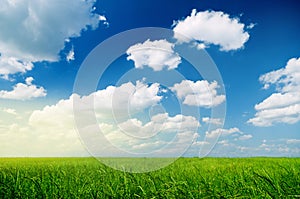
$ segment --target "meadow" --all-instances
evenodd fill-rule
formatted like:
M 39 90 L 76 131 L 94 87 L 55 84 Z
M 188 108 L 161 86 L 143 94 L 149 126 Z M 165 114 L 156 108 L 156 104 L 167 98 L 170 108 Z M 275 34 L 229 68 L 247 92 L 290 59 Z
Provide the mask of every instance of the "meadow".
M 115 170 L 100 163 L 93 158 L 0 158 L 0 198 L 115 198 L 300 198 L 300 158 L 188 158 L 180 158 L 169 166 L 153 172 L 143 173 L 131 173 Z

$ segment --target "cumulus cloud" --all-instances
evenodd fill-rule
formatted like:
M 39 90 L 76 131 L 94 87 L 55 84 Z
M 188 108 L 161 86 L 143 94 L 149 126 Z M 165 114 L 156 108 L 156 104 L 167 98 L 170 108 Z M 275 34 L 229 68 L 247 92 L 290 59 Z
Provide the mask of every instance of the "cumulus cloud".
M 89 0 L 85 1 L 79 0 L 54 0 L 50 2 L 46 1 L 30 1 L 32 0 L 16 1 L 4 0 L 1 2 L 0 15 L 0 52 L 2 56 L 0 58 L 0 77 L 7 78 L 9 74 L 23 73 L 33 68 L 32 62 L 45 61 L 59 61 L 59 52 L 64 49 L 65 43 L 70 38 L 79 37 L 83 31 L 89 28 L 94 29 L 98 27 L 99 20 L 104 20 L 97 14 L 93 13 L 93 8 L 94 0 Z
M 66 57 L 67 62 L 71 62 L 69 61 L 75 60 L 75 54 L 73 46 L 72 48 L 69 52 Z
M 226 136 L 231 135 L 236 133 L 241 134 L 243 133 L 237 128 L 235 126 L 234 128 L 226 129 L 219 128 L 215 130 L 208 132 L 206 132 L 206 137 L 209 138 L 217 138 L 219 136 Z
M 160 71 L 166 68 L 169 70 L 177 68 L 178 66 L 181 62 L 181 57 L 177 54 L 179 53 L 174 52 L 174 44 L 171 43 L 164 39 L 165 40 L 158 40 L 152 41 L 148 40 L 143 43 L 139 43 L 132 46 L 126 52 L 128 56 L 126 60 L 130 60 L 134 61 L 135 68 L 139 68 L 148 67 L 152 68 L 155 71 Z
M 20 73 L 24 73 L 27 71 L 32 70 L 33 66 L 33 64 L 29 61 L 21 61 L 14 57 L 9 57 L 1 55 L 0 56 L 0 78 L 2 78 L 8 80 L 9 80 L 9 75 L 11 74 Z
M 202 120 L 202 122 L 209 124 L 221 125 L 222 124 L 222 120 L 219 118 L 215 118 L 203 117 Z
M 99 125 L 101 129 L 108 134 L 107 137 L 111 138 L 116 143 L 120 137 L 120 135 L 113 138 L 114 132 L 118 129 L 118 125 L 114 123 L 114 118 L 111 112 L 114 105 L 115 113 L 126 113 L 128 118 L 128 104 L 133 109 L 138 110 L 146 108 L 158 102 L 161 98 L 157 95 L 158 91 L 158 84 L 147 85 L 140 82 L 135 83 L 137 84 L 129 83 L 123 84 L 118 87 L 110 86 L 105 89 L 94 92 L 87 96 L 80 96 L 76 94 L 72 94 L 68 99 L 62 99 L 55 104 L 46 106 L 40 110 L 34 110 L 30 115 L 28 121 L 24 121 L 24 125 L 14 124 L 5 126 L 5 128 L 0 128 L 0 133 L 4 133 L 8 136 L 0 136 L 0 140 L 2 147 L 0 150 L 0 155 L 27 156 L 89 156 L 81 142 L 76 130 L 76 126 L 74 118 L 73 106 L 74 101 L 81 103 L 90 103 L 93 97 L 97 119 L 99 119 Z M 33 78 L 27 78 L 26 81 L 28 84 L 32 83 Z M 158 120 L 158 116 L 152 118 L 152 122 Z M 137 143 L 131 147 L 141 144 L 142 143 Z M 170 120 L 174 119 L 170 117 Z M 144 101 L 140 99 L 145 99 Z
M 145 124 L 142 123 L 142 121 L 135 119 L 131 119 L 119 124 L 120 129 L 134 136 L 135 137 L 141 138 L 145 138 L 150 137 L 160 132 L 169 133 L 181 131 L 180 132 L 192 131 L 199 127 L 201 125 L 200 124 L 196 118 L 191 116 L 185 116 L 180 114 L 173 117 L 170 117 L 167 112 L 162 114 L 158 114 L 153 116 L 150 121 Z
M 285 142 L 288 144 L 300 144 L 300 139 L 289 139 Z
M 136 153 L 145 153 L 150 152 L 154 150 L 165 148 L 166 145 L 170 144 L 174 146 L 178 146 L 180 148 L 189 146 L 196 137 L 197 135 L 197 129 L 200 125 L 196 118 L 190 116 L 186 116 L 179 114 L 172 117 L 166 113 L 164 114 L 159 114 L 155 115 L 151 118 L 149 122 L 144 123 L 136 118 L 130 119 L 114 127 L 114 131 L 110 130 L 109 132 L 104 132 L 107 139 L 112 143 L 120 148 Z M 173 146 L 173 150 L 177 148 Z
M 27 77 L 25 81 L 25 85 L 24 83 L 20 83 L 16 84 L 13 88 L 13 90 L 9 91 L 4 90 L 0 90 L 0 98 L 5 99 L 24 100 L 28 100 L 34 98 L 43 97 L 47 95 L 47 91 L 42 87 L 39 87 L 31 83 L 34 79 L 31 77 Z
M 100 147 L 105 145 L 107 141 L 122 150 L 128 151 L 134 154 L 147 154 L 150 152 L 156 151 L 158 155 L 165 156 L 180 155 L 189 146 L 198 135 L 197 131 L 200 124 L 196 117 L 181 114 L 173 115 L 166 113 L 161 113 L 155 114 L 147 119 L 139 115 L 128 115 L 127 107 L 131 106 L 132 109 L 143 111 L 161 101 L 159 94 L 159 84 L 154 84 L 148 85 L 141 82 L 132 83 L 128 82 L 118 86 L 110 86 L 104 89 L 96 91 L 86 96 L 80 96 L 76 94 L 72 94 L 69 98 L 61 100 L 54 104 L 46 106 L 39 110 L 35 110 L 30 114 L 28 122 L 24 117 L 24 124 L 15 124 L 7 125 L 3 130 L 0 125 L 0 133 L 7 133 L 6 136 L 0 136 L 0 141 L 3 145 L 0 150 L 0 155 L 5 154 L 23 156 L 84 156 L 89 155 L 85 150 L 76 131 L 76 125 L 74 115 L 74 102 L 83 104 L 90 103 L 93 98 L 95 112 L 99 127 L 107 140 L 97 143 Z M 119 113 L 127 114 L 124 120 L 115 120 L 115 116 L 120 116 Z M 121 155 L 109 150 L 107 154 L 116 156 Z M 26 83 L 32 83 L 33 79 L 27 78 Z M 116 115 L 109 114 L 113 108 Z
M 296 123 L 300 121 L 300 97 L 299 93 L 300 89 L 300 58 L 291 58 L 285 67 L 268 73 L 260 76 L 259 80 L 264 84 L 263 89 L 269 89 L 274 84 L 276 92 L 272 94 L 260 103 L 255 105 L 256 113 L 254 118 L 252 118 L 247 122 L 257 126 L 271 126 L 277 123 L 283 123 L 292 124 Z
M 126 115 L 138 112 L 158 103 L 163 98 L 158 95 L 159 91 L 159 84 L 155 83 L 150 85 L 145 84 L 142 82 L 137 81 L 136 84 L 130 83 L 132 82 L 125 83 L 119 86 L 109 86 L 105 89 L 94 92 L 87 96 L 80 96 L 76 94 L 71 95 L 69 99 L 62 100 L 57 103 L 54 107 L 50 106 L 46 106 L 43 111 L 36 111 L 32 114 L 32 118 L 37 121 L 41 118 L 48 118 L 49 122 L 52 120 L 49 116 L 48 111 L 57 110 L 54 112 L 59 112 L 59 110 L 67 110 L 70 114 L 72 111 L 73 102 L 84 104 L 94 102 L 94 107 L 97 117 L 102 118 L 106 118 L 115 114 L 115 117 Z M 56 122 L 55 118 L 52 119 Z M 67 107 L 69 108 L 62 108 Z M 52 116 L 56 117 L 55 115 Z
M 174 37 L 180 42 L 185 42 L 198 41 L 200 44 L 199 48 L 201 49 L 208 46 L 212 44 L 220 46 L 220 51 L 225 51 L 236 50 L 242 48 L 249 38 L 249 34 L 244 30 L 245 26 L 243 23 L 240 23 L 239 19 L 230 17 L 229 15 L 220 11 L 208 11 L 198 12 L 194 9 L 191 14 L 191 15 L 182 20 L 176 21 L 174 24 Z M 182 35 L 187 37 L 180 36 Z
M 174 92 L 175 92 L 178 98 L 183 100 L 183 103 L 187 105 L 194 106 L 204 107 L 209 108 L 214 107 L 219 105 L 225 101 L 225 95 L 218 95 L 217 90 L 219 87 L 218 82 L 214 81 L 210 83 L 208 81 L 204 80 L 200 80 L 195 82 L 188 80 L 184 80 L 180 83 L 176 83 L 173 87 L 169 88 Z
M 145 153 L 157 150 L 164 147 L 169 144 L 174 144 L 172 150 L 176 151 L 180 151 L 182 147 L 187 147 L 192 141 L 197 134 L 197 128 L 201 125 L 196 118 L 179 114 L 172 117 L 167 113 L 153 115 L 148 122 L 143 121 L 137 118 L 130 118 L 124 121 L 115 120 L 114 116 L 106 113 L 113 108 L 113 104 L 115 104 L 115 113 L 123 112 L 126 108 L 128 103 L 136 109 L 146 108 L 158 102 L 160 97 L 151 96 L 152 90 L 156 90 L 156 84 L 152 87 L 139 82 L 135 85 L 131 83 L 126 83 L 118 87 L 109 86 L 105 89 L 98 91 L 87 96 L 81 96 L 74 94 L 68 99 L 62 100 L 51 106 L 46 106 L 41 110 L 37 110 L 32 113 L 29 120 L 30 127 L 41 133 L 39 137 L 43 139 L 57 140 L 53 145 L 58 145 L 64 143 L 71 149 L 74 146 L 78 146 L 78 138 L 75 130 L 76 126 L 74 122 L 73 107 L 73 102 L 76 101 L 84 104 L 90 102 L 90 97 L 94 97 L 96 116 L 99 122 L 99 127 L 109 142 L 121 149 L 135 153 Z M 142 94 L 146 100 L 143 102 L 139 100 Z M 114 156 L 119 154 L 110 154 Z M 153 93 L 157 94 L 158 90 Z M 133 102 L 129 102 L 132 98 Z M 74 145 L 70 142 L 76 143 Z
M 217 143 L 220 144 L 223 146 L 229 146 L 230 144 L 228 140 L 222 140 Z
M 293 156 L 298 157 L 300 153 L 300 150 L 298 145 L 296 145 L 300 142 L 296 143 L 292 143 L 297 139 L 282 139 L 278 140 L 267 140 L 269 141 L 264 140 L 262 144 L 260 144 L 257 148 L 251 149 L 255 151 L 260 151 L 262 154 L 274 156 L 281 156 L 279 157 L 286 156 Z M 293 142 L 288 142 L 291 141 Z
M 236 127 L 235 127 L 227 129 L 221 128 L 220 128 L 208 131 L 205 133 L 205 137 L 207 144 L 203 146 L 201 150 L 202 154 L 206 154 L 209 153 L 209 155 L 214 156 L 239 156 L 245 152 L 248 151 L 248 148 L 244 146 L 239 146 L 244 142 L 249 142 L 248 140 L 252 138 L 253 136 L 249 134 L 246 134 Z M 210 146 L 210 149 L 205 147 Z M 217 142 L 218 143 L 214 146 L 215 145 L 213 144 Z M 240 152 L 242 151 L 243 153 Z
M 99 15 L 99 21 L 101 21 L 104 25 L 108 27 L 109 25 L 109 23 L 106 17 L 107 16 L 101 15 Z
M 15 109 L 8 108 L 4 108 L 3 111 L 6 113 L 13 115 L 17 115 L 17 113 Z
M 253 136 L 249 134 L 245 134 L 247 135 L 243 135 L 238 138 L 240 140 L 247 140 L 252 138 Z

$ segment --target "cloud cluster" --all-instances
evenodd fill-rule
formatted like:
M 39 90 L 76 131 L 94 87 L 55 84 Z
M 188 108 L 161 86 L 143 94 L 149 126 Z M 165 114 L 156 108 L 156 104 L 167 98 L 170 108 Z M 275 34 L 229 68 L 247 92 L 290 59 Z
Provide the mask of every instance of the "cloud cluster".
M 266 154 L 276 156 L 293 156 L 298 157 L 300 153 L 300 149 L 297 144 L 300 142 L 300 140 L 294 139 L 283 139 L 279 140 L 263 140 L 261 144 L 255 149 L 253 149 L 251 150 L 258 151 L 262 151 Z
M 174 52 L 174 44 L 171 43 L 164 39 L 162 40 L 157 40 L 153 41 L 147 40 L 143 43 L 139 43 L 132 46 L 126 52 L 128 56 L 126 60 L 130 60 L 134 61 L 135 68 L 139 68 L 141 69 L 145 66 L 152 68 L 155 71 L 160 71 L 166 68 L 169 70 L 177 68 L 178 66 L 181 62 L 181 57 L 177 54 L 179 53 Z
M 68 53 L 66 57 L 67 62 L 69 62 L 73 60 L 75 60 L 75 56 L 74 47 L 72 47 L 72 48 Z
M 220 50 L 225 51 L 236 50 L 242 48 L 249 38 L 249 34 L 244 30 L 245 26 L 243 23 L 240 23 L 238 18 L 232 18 L 227 14 L 220 11 L 208 11 L 198 12 L 194 9 L 191 14 L 191 15 L 182 20 L 176 21 L 174 24 L 174 37 L 180 42 L 190 42 L 195 40 L 199 42 L 198 48 L 202 49 L 212 44 L 220 46 Z
M 99 20 L 104 20 L 97 14 L 93 13 L 94 0 L 89 0 L 85 1 L 79 0 L 52 0 L 51 2 L 45 1 L 33 1 L 29 0 L 17 1 L 1 0 L 0 17 L 0 54 L 0 77 L 7 79 L 9 74 L 23 73 L 33 68 L 33 62 L 42 61 L 59 61 L 59 52 L 64 49 L 65 43 L 70 38 L 79 37 L 81 32 L 90 28 L 94 29 L 98 27 Z
M 236 141 L 241 140 L 247 140 L 252 138 L 253 136 L 250 134 L 244 134 L 239 128 L 233 127 L 235 128 L 225 129 L 220 128 L 210 131 L 211 132 L 206 132 L 206 137 L 210 139 L 215 139 L 219 137 L 219 136 L 224 137 L 230 136 L 234 137 L 235 142 Z
M 159 91 L 159 84 L 155 83 L 155 84 L 148 85 L 138 81 L 137 80 L 136 85 L 130 82 L 122 84 L 119 87 L 115 86 L 109 86 L 105 89 L 94 92 L 87 96 L 80 96 L 76 94 L 72 94 L 69 99 L 59 101 L 56 105 L 50 106 L 46 106 L 43 110 L 39 111 L 34 111 L 31 116 L 30 121 L 36 121 L 41 124 L 40 120 L 51 122 L 52 121 L 56 121 L 63 125 L 64 117 L 59 120 L 56 119 L 58 115 L 66 115 L 66 111 L 68 116 L 73 114 L 73 103 L 78 103 L 76 107 L 81 107 L 80 104 L 84 104 L 93 103 L 95 112 L 98 118 L 102 119 L 116 117 L 128 116 L 128 114 L 133 114 L 149 107 L 158 103 L 162 98 L 162 97 L 158 95 Z
M 200 50 L 206 48 L 212 44 L 220 46 L 220 51 L 225 51 L 236 50 L 244 47 L 244 45 L 249 39 L 249 33 L 245 31 L 245 24 L 240 23 L 238 18 L 232 18 L 226 13 L 214 11 L 208 11 L 198 12 L 193 8 L 191 15 L 182 20 L 175 21 L 173 25 L 174 37 L 177 41 L 177 43 L 171 43 L 165 39 L 150 41 L 149 39 L 142 43 L 138 43 L 130 47 L 127 51 L 127 60 L 131 60 L 134 61 L 135 68 L 149 67 L 156 71 L 160 71 L 166 68 L 169 70 L 177 68 L 181 61 L 181 57 L 174 50 L 175 45 L 185 42 L 189 43 L 192 42 L 192 46 Z M 253 23 L 246 27 L 248 30 L 254 27 Z
M 103 131 L 108 141 L 122 149 L 136 153 L 150 153 L 156 150 L 163 150 L 160 152 L 165 153 L 169 152 L 170 148 L 173 150 L 179 150 L 180 153 L 181 148 L 188 147 L 197 136 L 197 130 L 200 125 L 196 118 L 190 116 L 186 116 L 179 114 L 172 117 L 166 113 L 164 114 L 158 114 L 151 117 L 150 121 L 145 123 L 135 118 L 130 119 L 122 123 L 117 124 L 117 126 L 110 126 L 109 131 L 107 132 Z M 172 146 L 168 149 L 165 148 L 166 144 Z M 103 126 L 107 127 L 107 124 Z
M 28 71 L 32 70 L 33 66 L 33 64 L 29 61 L 21 61 L 14 57 L 8 57 L 0 54 L 0 78 L 4 79 L 9 80 L 9 75 L 11 74 L 20 73 L 24 73 L 27 71 Z
M 179 132 L 194 131 L 200 126 L 200 124 L 196 118 L 191 116 L 186 116 L 179 114 L 173 117 L 170 117 L 167 112 L 162 114 L 159 114 L 152 116 L 150 121 L 145 124 L 141 121 L 137 119 L 130 119 L 120 124 L 119 123 L 119 128 L 123 131 L 134 136 L 135 137 L 141 138 L 145 138 L 153 136 L 160 132 L 169 133 Z
M 202 122 L 209 124 L 220 125 L 224 122 L 219 118 L 215 118 L 203 117 L 202 120 Z
M 74 94 L 68 99 L 59 101 L 57 104 L 45 107 L 41 110 L 37 110 L 32 113 L 29 120 L 30 131 L 39 133 L 39 139 L 46 139 L 48 143 L 53 142 L 53 146 L 59 146 L 61 151 L 61 155 L 65 153 L 60 146 L 65 144 L 70 152 L 72 147 L 78 147 L 79 139 L 75 131 L 76 127 L 74 122 L 73 107 L 74 100 L 83 104 L 91 102 L 90 98 L 94 98 L 94 106 L 97 118 L 99 122 L 99 127 L 109 142 L 121 149 L 135 153 L 145 153 L 157 150 L 164 147 L 169 144 L 173 145 L 171 149 L 178 152 L 189 145 L 197 134 L 196 132 L 200 124 L 196 118 L 179 114 L 172 117 L 167 113 L 153 115 L 150 120 L 146 122 L 134 117 L 121 121 L 115 120 L 114 115 L 109 115 L 109 112 L 114 108 L 117 114 L 126 112 L 128 115 L 127 108 L 128 104 L 135 110 L 145 109 L 159 102 L 161 98 L 158 94 L 158 85 L 154 84 L 150 85 L 146 85 L 139 81 L 135 85 L 131 83 L 124 83 L 118 87 L 110 86 L 105 89 L 97 91 L 87 96 L 81 96 Z M 171 152 L 169 151 L 161 151 L 164 153 Z M 119 154 L 110 154 L 114 156 Z M 74 141 L 74 145 L 70 144 Z
M 206 137 L 209 138 L 216 138 L 220 136 L 224 136 L 224 137 L 235 133 L 242 134 L 242 133 L 239 129 L 235 127 L 236 128 L 225 129 L 221 129 L 221 128 L 208 132 L 206 132 Z
M 0 99 L 4 99 L 23 100 L 28 100 L 34 98 L 43 97 L 47 95 L 47 91 L 42 87 L 39 87 L 31 83 L 34 79 L 31 77 L 27 77 L 25 81 L 25 85 L 24 83 L 17 83 L 13 88 L 13 90 L 9 91 L 4 90 L 0 90 Z
M 261 76 L 259 79 L 264 85 L 264 89 L 269 89 L 271 85 L 275 85 L 276 92 L 272 94 L 267 98 L 260 103 L 255 105 L 256 113 L 254 118 L 252 118 L 247 122 L 257 126 L 271 126 L 276 123 L 283 123 L 292 124 L 300 121 L 300 97 L 299 93 L 300 89 L 300 58 L 291 58 L 287 63 L 287 64 L 284 68 L 270 72 Z
M 187 105 L 194 106 L 204 107 L 209 108 L 214 107 L 224 102 L 225 100 L 225 95 L 218 95 L 217 89 L 220 87 L 216 81 L 209 83 L 208 81 L 204 80 L 200 80 L 195 82 L 188 80 L 184 80 L 181 82 L 176 84 L 172 87 L 170 89 L 174 92 L 175 92 L 178 98 L 183 100 L 183 103 Z
M 8 114 L 15 115 L 17 115 L 16 110 L 11 108 L 4 108 L 3 111 L 4 112 Z
M 161 98 L 158 94 L 158 84 L 147 85 L 141 82 L 134 84 L 129 82 L 121 85 L 118 87 L 114 86 L 110 86 L 105 89 L 97 91 L 87 96 L 80 96 L 76 94 L 72 94 L 68 99 L 61 100 L 55 104 L 46 106 L 40 110 L 34 110 L 30 115 L 28 120 L 22 122 L 22 124 L 8 124 L 0 129 L 0 134 L 5 134 L 5 136 L 0 136 L 0 142 L 4 145 L 0 150 L 1 155 L 5 154 L 11 156 L 87 156 L 89 155 L 82 144 L 76 130 L 73 107 L 75 101 L 83 104 L 91 102 L 91 97 L 93 99 L 96 115 L 100 122 L 101 129 L 110 135 L 112 139 L 112 134 L 117 128 L 113 121 L 112 108 L 118 113 L 126 113 L 128 118 L 128 106 L 135 110 L 143 109 L 157 103 Z M 27 85 L 32 82 L 32 78 L 26 78 Z M 15 110 L 6 110 L 6 112 L 15 113 Z M 117 136 L 112 140 L 116 142 L 120 136 Z

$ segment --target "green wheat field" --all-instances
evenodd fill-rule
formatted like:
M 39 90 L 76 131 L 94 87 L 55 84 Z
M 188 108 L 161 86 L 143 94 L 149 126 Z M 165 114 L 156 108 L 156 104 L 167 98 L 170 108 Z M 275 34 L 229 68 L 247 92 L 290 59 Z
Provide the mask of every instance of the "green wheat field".
M 57 199 L 62 198 L 300 198 L 300 158 L 188 158 L 180 158 L 169 166 L 156 171 L 145 173 L 131 173 L 115 170 L 102 164 L 94 158 L 0 158 L 0 198 L 53 198 Z M 134 158 L 129 161 L 136 161 Z

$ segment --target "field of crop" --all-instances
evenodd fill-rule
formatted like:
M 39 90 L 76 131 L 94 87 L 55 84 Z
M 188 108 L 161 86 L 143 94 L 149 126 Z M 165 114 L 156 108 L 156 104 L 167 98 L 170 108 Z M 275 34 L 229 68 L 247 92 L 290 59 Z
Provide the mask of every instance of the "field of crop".
M 300 198 L 300 158 L 206 158 L 202 159 L 194 158 L 180 158 L 173 164 L 157 171 L 146 173 L 130 173 L 114 170 L 100 163 L 96 160 L 92 158 L 0 158 L 0 198 L 217 198 Z

